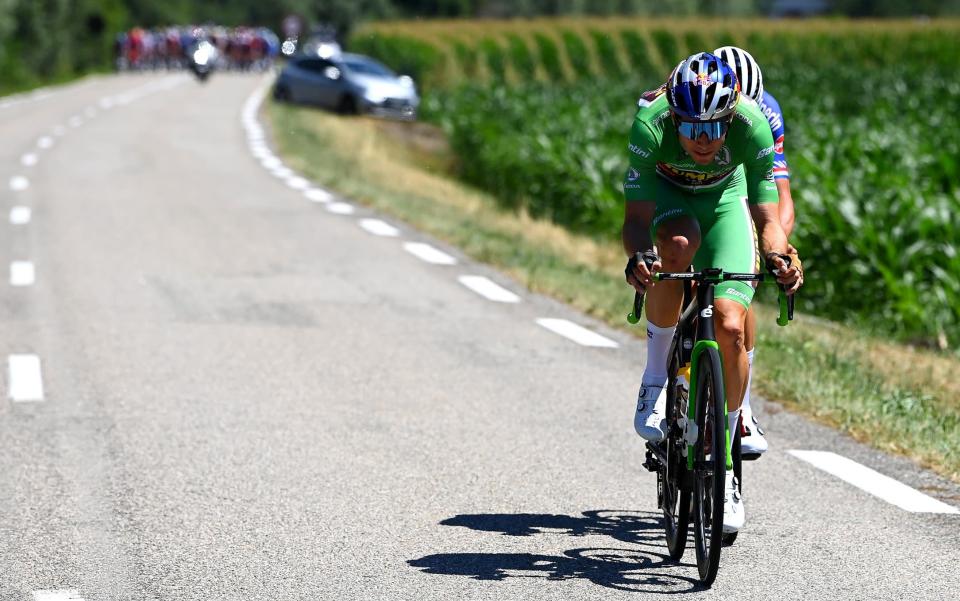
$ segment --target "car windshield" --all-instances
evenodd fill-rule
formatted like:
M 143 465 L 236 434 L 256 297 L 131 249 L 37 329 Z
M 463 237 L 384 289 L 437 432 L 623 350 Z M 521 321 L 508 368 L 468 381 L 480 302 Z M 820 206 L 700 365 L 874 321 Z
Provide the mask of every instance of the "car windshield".
M 383 65 L 371 59 L 364 59 L 352 57 L 348 58 L 342 58 L 343 65 L 350 71 L 358 74 L 379 76 L 388 77 L 395 77 L 395 74 Z

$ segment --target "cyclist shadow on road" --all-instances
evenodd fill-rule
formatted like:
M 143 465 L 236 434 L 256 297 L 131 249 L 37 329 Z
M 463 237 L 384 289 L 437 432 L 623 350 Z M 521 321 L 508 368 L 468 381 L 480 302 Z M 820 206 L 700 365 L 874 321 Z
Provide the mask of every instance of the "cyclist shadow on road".
M 659 513 L 602 510 L 585 512 L 580 516 L 545 514 L 487 514 L 459 515 L 443 521 L 442 525 L 457 526 L 509 536 L 531 536 L 539 534 L 564 534 L 576 537 L 604 535 L 641 548 L 575 548 L 556 556 L 521 553 L 454 553 L 430 555 L 407 562 L 413 567 L 422 569 L 424 573 L 466 576 L 478 580 L 503 580 L 510 577 L 542 577 L 548 580 L 586 579 L 598 585 L 619 590 L 668 594 L 693 592 L 701 589 L 696 579 L 671 573 L 687 565 L 672 561 L 666 553 Z

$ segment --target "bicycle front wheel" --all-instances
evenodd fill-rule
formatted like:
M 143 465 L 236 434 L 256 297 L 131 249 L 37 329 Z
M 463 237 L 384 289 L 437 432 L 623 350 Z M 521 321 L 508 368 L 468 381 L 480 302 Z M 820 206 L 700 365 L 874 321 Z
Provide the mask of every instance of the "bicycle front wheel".
M 715 348 L 707 348 L 699 358 L 696 382 L 695 410 L 698 438 L 694 450 L 694 534 L 698 569 L 701 582 L 709 587 L 715 579 L 718 569 L 722 544 L 724 491 L 726 464 L 726 428 L 725 399 L 720 354 Z

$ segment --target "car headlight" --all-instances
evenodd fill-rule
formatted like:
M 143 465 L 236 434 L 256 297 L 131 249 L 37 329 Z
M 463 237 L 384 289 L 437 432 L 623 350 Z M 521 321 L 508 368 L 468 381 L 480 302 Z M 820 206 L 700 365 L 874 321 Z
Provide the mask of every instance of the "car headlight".
M 382 103 L 386 100 L 386 96 L 378 92 L 370 90 L 367 90 L 363 96 L 370 102 L 376 104 Z

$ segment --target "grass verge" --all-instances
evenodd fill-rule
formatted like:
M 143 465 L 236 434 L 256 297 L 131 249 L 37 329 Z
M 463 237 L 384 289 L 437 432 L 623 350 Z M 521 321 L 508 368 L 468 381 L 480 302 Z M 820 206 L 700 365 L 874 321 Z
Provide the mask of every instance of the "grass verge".
M 498 209 L 492 197 L 463 185 L 441 172 L 448 161 L 441 141 L 426 134 L 424 124 L 401 125 L 360 118 L 343 118 L 318 111 L 269 103 L 266 109 L 282 157 L 292 167 L 321 184 L 404 221 L 459 248 L 477 260 L 497 266 L 537 293 L 548 294 L 612 325 L 627 330 L 624 318 L 633 296 L 622 280 L 623 255 L 618 242 L 603 243 L 570 233 L 554 224 Z M 758 349 L 753 383 L 763 395 L 878 448 L 906 455 L 925 466 L 960 483 L 960 383 L 953 375 L 959 359 L 888 342 L 839 325 L 801 315 L 788 329 L 775 326 L 775 309 L 758 304 Z M 628 330 L 640 336 L 644 329 L 633 327 Z

